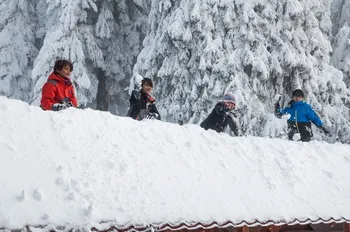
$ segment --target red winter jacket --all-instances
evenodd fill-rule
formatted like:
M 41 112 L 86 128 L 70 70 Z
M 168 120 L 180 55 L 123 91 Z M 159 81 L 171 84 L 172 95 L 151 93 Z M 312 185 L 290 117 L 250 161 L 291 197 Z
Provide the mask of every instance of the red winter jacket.
M 62 101 L 66 101 L 67 100 L 71 102 L 76 108 L 77 106 L 77 101 L 74 92 L 74 90 L 72 82 L 68 79 L 62 77 L 57 74 L 53 73 L 49 76 L 49 77 L 47 82 L 43 85 L 42 91 L 41 106 L 43 110 L 52 110 L 52 108 L 53 104 L 58 103 L 62 103 Z

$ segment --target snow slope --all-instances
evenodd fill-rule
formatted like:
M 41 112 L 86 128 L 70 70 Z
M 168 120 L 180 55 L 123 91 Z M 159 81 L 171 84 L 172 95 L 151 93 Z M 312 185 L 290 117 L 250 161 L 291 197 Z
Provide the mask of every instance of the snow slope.
M 214 221 L 221 223 L 228 221 L 235 223 L 273 220 L 280 222 L 291 222 L 296 219 L 300 220 L 337 219 L 350 220 L 350 146 L 341 144 L 329 144 L 322 142 L 300 143 L 275 139 L 251 137 L 240 137 L 236 138 L 210 131 L 205 131 L 195 125 L 180 126 L 158 121 L 147 121 L 139 122 L 126 118 L 113 116 L 109 113 L 90 110 L 69 109 L 61 112 L 44 112 L 38 107 L 30 106 L 23 102 L 0 97 L 0 228 L 22 228 L 26 225 L 61 225 L 70 227 L 83 226 L 98 226 L 101 221 L 109 221 L 118 226 L 131 225 L 160 225 L 164 223 L 177 224 L 181 222 L 192 223 L 198 222 L 209 223 Z
M 350 1 L 340 0 L 233 0 L 120 0 L 116 1 L 94 0 L 51 0 L 2 0 L 0 4 L 0 78 L 0 95 L 23 100 L 35 104 L 40 105 L 41 89 L 52 71 L 56 58 L 69 59 L 75 65 L 71 77 L 80 106 L 109 111 L 117 115 L 126 115 L 130 96 L 127 90 L 130 78 L 137 73 L 154 81 L 154 95 L 162 118 L 168 121 L 199 124 L 226 92 L 232 92 L 236 95 L 240 131 L 245 135 L 281 137 L 285 133 L 274 129 L 269 118 L 273 111 L 275 94 L 283 94 L 282 103 L 286 106 L 294 89 L 303 88 L 307 101 L 320 115 L 326 126 L 333 134 L 332 138 L 322 137 L 330 142 L 335 140 L 350 144 L 350 50 L 348 41 L 350 37 Z

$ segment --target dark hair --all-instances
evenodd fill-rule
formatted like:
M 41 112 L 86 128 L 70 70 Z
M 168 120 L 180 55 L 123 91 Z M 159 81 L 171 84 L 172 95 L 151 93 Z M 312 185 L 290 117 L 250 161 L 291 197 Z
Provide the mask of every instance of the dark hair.
M 292 97 L 296 96 L 300 97 L 304 97 L 304 94 L 302 90 L 301 89 L 297 89 L 293 91 L 292 96 Z
M 72 70 L 73 72 L 73 65 L 70 61 L 66 60 L 56 60 L 54 67 L 54 72 L 56 72 L 62 70 L 63 67 L 68 66 L 69 66 L 71 72 Z
M 148 84 L 149 85 L 153 88 L 153 83 L 151 79 L 149 78 L 144 78 L 142 81 L 141 86 Z

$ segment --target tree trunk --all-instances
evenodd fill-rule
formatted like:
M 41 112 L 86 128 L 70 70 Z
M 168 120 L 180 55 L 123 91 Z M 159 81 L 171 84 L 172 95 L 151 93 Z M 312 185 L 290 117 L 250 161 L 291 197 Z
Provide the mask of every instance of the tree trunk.
M 108 111 L 108 93 L 106 89 L 106 86 L 107 78 L 103 70 L 98 68 L 97 75 L 99 83 L 98 84 L 98 90 L 96 100 L 96 109 L 102 111 Z

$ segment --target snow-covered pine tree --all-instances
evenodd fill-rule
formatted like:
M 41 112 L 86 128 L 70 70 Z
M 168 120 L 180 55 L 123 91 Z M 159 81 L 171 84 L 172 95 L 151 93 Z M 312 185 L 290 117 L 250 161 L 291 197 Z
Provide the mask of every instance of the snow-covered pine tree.
M 32 74 L 32 78 L 34 83 L 33 98 L 34 103 L 38 104 L 41 96 L 41 88 L 46 81 L 48 76 L 52 71 L 54 63 L 57 58 L 69 59 L 74 65 L 74 70 L 71 77 L 75 85 L 80 105 L 86 105 L 96 98 L 98 80 L 94 74 L 94 68 L 99 68 L 104 69 L 103 55 L 93 34 L 93 27 L 87 23 L 88 14 L 97 14 L 97 7 L 94 0 L 55 0 L 47 2 L 47 9 L 43 8 L 44 12 L 38 12 L 46 23 L 44 24 L 45 30 L 45 34 L 42 46 L 35 62 Z
M 343 72 L 345 81 L 348 87 L 350 87 L 350 2 L 341 0 L 334 0 L 332 3 L 334 8 L 333 12 L 334 31 L 335 39 L 334 37 L 333 46 L 334 50 L 331 61 L 334 66 Z
M 0 55 L 0 95 L 23 100 L 27 100 L 31 89 L 31 79 L 29 78 L 31 74 L 31 68 L 38 51 L 35 45 L 35 36 L 34 34 L 36 22 L 35 11 L 33 1 L 27 1 L 14 0 L 10 1 L 0 1 Z
M 307 0 L 303 1 L 293 0 L 254 0 L 250 1 L 240 0 L 153 0 L 149 20 L 151 26 L 150 31 L 144 42 L 145 47 L 140 54 L 135 70 L 145 77 L 150 77 L 156 82 L 155 89 L 162 115 L 169 121 L 177 121 L 179 117 L 190 123 L 198 123 L 207 115 L 218 99 L 226 92 L 231 91 L 235 93 L 240 111 L 240 124 L 242 132 L 247 135 L 279 136 L 280 132 L 274 126 L 278 121 L 272 117 L 274 98 L 275 93 L 284 93 L 284 103 L 289 101 L 292 90 L 296 88 L 303 88 L 307 95 L 306 99 L 321 115 L 327 127 L 332 127 L 340 141 L 350 141 L 349 113 L 345 103 L 349 101 L 349 91 L 343 82 L 341 72 L 329 65 L 330 54 L 332 50 L 330 42 L 331 31 L 330 8 L 330 0 L 321 1 Z
M 37 105 L 41 96 L 40 91 L 52 69 L 55 59 L 62 58 L 71 60 L 74 65 L 74 71 L 71 76 L 77 90 L 77 95 L 80 105 L 88 106 L 100 110 L 108 110 L 116 114 L 126 115 L 127 91 L 124 90 L 128 85 L 128 80 L 132 74 L 132 68 L 142 47 L 142 41 L 147 30 L 145 18 L 148 12 L 149 5 L 148 1 L 131 1 L 123 0 L 115 1 L 93 0 L 60 0 L 50 1 L 40 0 L 37 9 L 38 14 L 43 15 L 38 25 L 37 36 L 42 39 L 43 43 L 35 63 L 32 77 L 35 83 L 33 100 Z
M 147 32 L 147 17 L 149 5 L 148 1 L 136 1 L 120 0 L 118 1 L 101 1 L 101 10 L 96 25 L 96 35 L 98 39 L 98 43 L 102 49 L 105 59 L 106 70 L 103 75 L 104 89 L 104 95 L 108 97 L 103 97 L 108 105 L 107 109 L 113 113 L 125 116 L 128 105 L 128 95 L 126 89 L 129 85 L 128 80 L 133 75 L 132 68 L 134 66 L 137 57 L 142 48 L 142 42 Z M 99 92 L 103 90 L 99 88 Z M 100 80 L 101 75 L 98 75 Z

